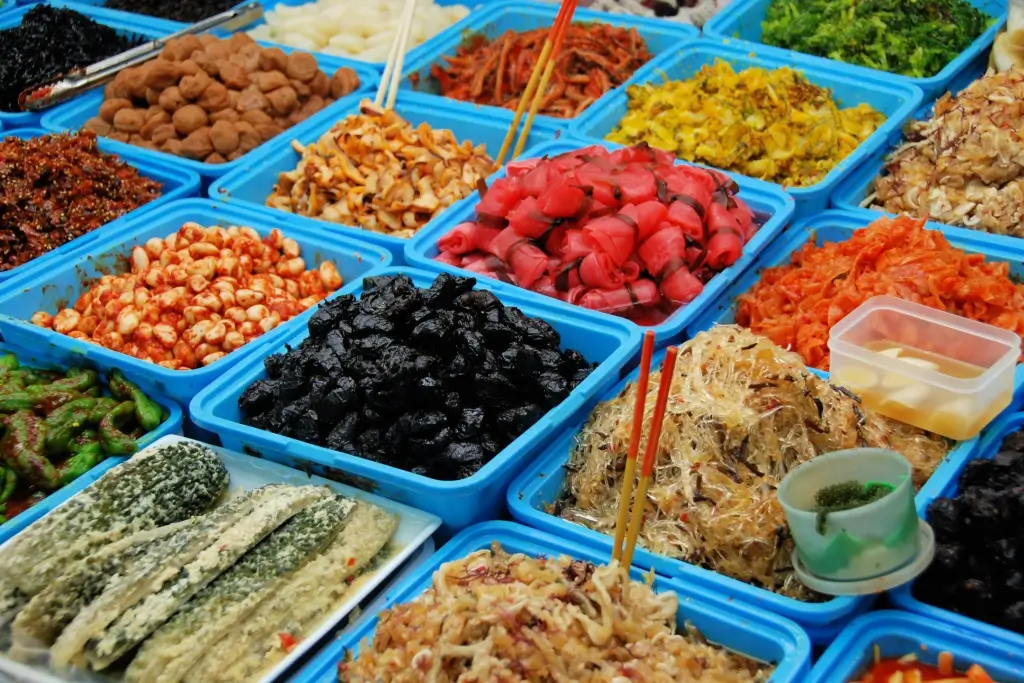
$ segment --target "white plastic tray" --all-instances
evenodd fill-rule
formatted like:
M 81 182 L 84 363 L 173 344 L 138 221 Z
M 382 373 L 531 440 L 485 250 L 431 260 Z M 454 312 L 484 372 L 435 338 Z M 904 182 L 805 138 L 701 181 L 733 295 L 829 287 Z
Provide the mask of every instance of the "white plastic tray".
M 230 475 L 229 496 L 232 497 L 267 484 L 276 483 L 296 485 L 325 485 L 342 495 L 371 503 L 400 516 L 400 522 L 388 545 L 395 551 L 380 568 L 354 584 L 352 593 L 314 632 L 300 642 L 280 663 L 261 678 L 258 683 L 270 683 L 278 678 L 329 634 L 335 631 L 344 619 L 396 571 L 422 546 L 428 541 L 442 522 L 437 517 L 415 509 L 321 477 L 307 474 L 274 462 L 236 453 L 204 443 L 220 456 Z M 26 665 L 9 659 L 5 653 L 0 653 L 0 681 L 15 683 L 111 683 L 121 679 L 112 676 L 79 671 L 72 675 L 64 676 L 47 669 Z M 181 436 L 169 435 L 155 442 L 148 448 L 156 448 L 167 444 L 191 440 Z

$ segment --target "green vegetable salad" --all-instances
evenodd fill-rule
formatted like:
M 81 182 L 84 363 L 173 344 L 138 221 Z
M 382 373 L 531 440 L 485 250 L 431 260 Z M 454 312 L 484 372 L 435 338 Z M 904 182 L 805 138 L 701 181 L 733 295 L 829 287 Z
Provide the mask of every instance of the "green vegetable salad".
M 884 71 L 919 78 L 934 76 L 982 34 L 994 19 L 975 8 L 965 0 L 774 0 L 768 10 L 763 25 L 762 43 Z

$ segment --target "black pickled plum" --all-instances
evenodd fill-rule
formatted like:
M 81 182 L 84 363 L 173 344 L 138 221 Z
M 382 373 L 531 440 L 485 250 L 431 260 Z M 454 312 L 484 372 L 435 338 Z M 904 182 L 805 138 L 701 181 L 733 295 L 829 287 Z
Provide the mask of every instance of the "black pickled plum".
M 475 290 L 476 280 L 440 274 L 428 288 L 418 289 L 406 275 L 388 275 L 364 279 L 362 298 L 343 296 L 322 303 L 308 323 L 310 334 L 299 346 L 265 359 L 269 378 L 252 383 L 238 398 L 244 423 L 436 479 L 460 479 L 471 475 L 538 421 L 593 369 L 577 351 L 559 349 L 559 334 L 546 322 L 528 317 L 518 308 L 505 307 L 491 291 Z
M 920 600 L 1024 635 L 1024 537 L 1019 530 L 1024 507 L 1024 430 L 1005 437 L 1001 450 L 990 459 L 979 459 L 968 464 L 960 476 L 956 496 L 938 499 L 929 506 L 928 519 L 936 536 L 936 557 L 931 566 L 913 585 L 912 590 Z

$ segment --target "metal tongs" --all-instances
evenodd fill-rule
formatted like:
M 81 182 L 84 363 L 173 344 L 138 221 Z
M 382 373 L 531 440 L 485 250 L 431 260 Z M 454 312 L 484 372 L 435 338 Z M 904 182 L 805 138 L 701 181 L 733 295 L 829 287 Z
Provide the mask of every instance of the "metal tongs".
M 19 105 L 23 111 L 40 111 L 66 101 L 88 90 L 106 83 L 116 77 L 121 70 L 147 61 L 157 56 L 171 40 L 216 29 L 237 30 L 263 17 L 263 5 L 258 2 L 252 2 L 203 20 L 171 35 L 150 41 L 81 69 L 77 69 L 46 85 L 27 89 L 19 95 Z

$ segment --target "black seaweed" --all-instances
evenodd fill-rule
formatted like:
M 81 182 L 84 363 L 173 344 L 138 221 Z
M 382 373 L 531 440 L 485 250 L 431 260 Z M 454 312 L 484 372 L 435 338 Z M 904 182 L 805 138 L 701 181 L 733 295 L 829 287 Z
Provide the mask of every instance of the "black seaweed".
M 238 0 L 107 0 L 103 4 L 108 8 L 131 12 L 192 24 L 230 9 L 238 4 Z
M 252 383 L 239 397 L 238 405 L 246 424 L 441 480 L 458 480 L 472 475 L 561 401 L 592 372 L 593 366 L 576 350 L 561 351 L 559 334 L 544 321 L 530 318 L 517 308 L 506 307 L 488 290 L 474 290 L 475 279 L 440 275 L 428 289 L 416 288 L 407 276 L 366 277 L 361 298 L 339 297 L 321 304 L 308 323 L 310 336 L 296 348 L 264 359 L 268 377 Z
M 936 536 L 936 556 L 931 566 L 913 586 L 913 593 L 920 600 L 1024 635 L 1024 533 L 1020 524 L 1024 516 L 1024 429 L 1006 437 L 999 452 L 991 459 L 976 460 L 968 464 L 960 477 L 958 493 L 952 498 L 939 498 L 929 506 L 928 520 Z
M 123 36 L 110 27 L 100 24 L 73 10 L 45 5 L 36 5 L 26 13 L 17 27 L 0 31 L 0 112 L 20 112 L 18 97 L 24 90 L 45 85 L 76 68 L 85 67 L 126 50 L 142 42 L 142 38 L 135 36 Z

